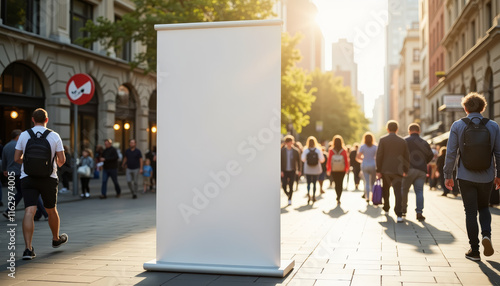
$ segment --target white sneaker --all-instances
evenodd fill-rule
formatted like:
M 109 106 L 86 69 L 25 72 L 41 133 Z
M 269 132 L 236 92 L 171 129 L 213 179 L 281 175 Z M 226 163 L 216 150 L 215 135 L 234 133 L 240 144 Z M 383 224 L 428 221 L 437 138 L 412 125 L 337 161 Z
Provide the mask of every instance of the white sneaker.
M 292 202 L 289 198 L 288 203 L 289 207 L 292 203 Z
M 398 215 L 397 219 L 397 223 L 401 223 L 405 221 L 404 220 L 403 217 L 399 217 Z
M 90 193 L 85 193 L 85 197 L 88 198 L 90 197 Z

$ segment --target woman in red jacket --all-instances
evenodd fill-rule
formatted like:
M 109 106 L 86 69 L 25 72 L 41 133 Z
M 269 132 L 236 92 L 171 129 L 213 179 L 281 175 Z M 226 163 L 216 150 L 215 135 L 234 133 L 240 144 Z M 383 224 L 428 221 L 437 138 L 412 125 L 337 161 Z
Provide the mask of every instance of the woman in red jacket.
M 339 135 L 335 135 L 333 138 L 333 147 L 329 150 L 327 166 L 327 172 L 329 176 L 331 173 L 335 183 L 335 189 L 337 196 L 337 204 L 340 204 L 340 200 L 343 189 L 343 183 L 344 177 L 349 171 L 349 162 L 347 152 L 344 143 L 343 138 Z

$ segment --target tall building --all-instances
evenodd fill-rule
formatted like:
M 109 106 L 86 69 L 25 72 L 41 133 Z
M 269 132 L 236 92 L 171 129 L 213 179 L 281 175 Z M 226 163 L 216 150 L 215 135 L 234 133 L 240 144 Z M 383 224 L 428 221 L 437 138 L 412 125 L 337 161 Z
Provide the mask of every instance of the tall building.
M 351 93 L 358 103 L 359 104 L 358 84 L 357 80 L 358 76 L 358 72 L 357 64 L 354 60 L 354 48 L 353 43 L 349 42 L 345 39 L 339 39 L 339 41 L 332 44 L 332 70 L 335 76 L 343 77 L 343 82 L 345 87 L 350 87 Z
M 110 0 L 96 1 L 70 0 L 64 1 L 48 0 L 46 1 L 2 1 L 0 7 L 0 113 L 2 117 L 0 127 L 0 138 L 5 142 L 9 140 L 12 129 L 24 130 L 31 127 L 31 112 L 38 107 L 45 108 L 49 113 L 49 127 L 59 133 L 65 145 L 73 146 L 73 107 L 66 95 L 66 84 L 72 75 L 79 73 L 87 73 L 93 78 L 95 85 L 95 94 L 90 102 L 78 108 L 77 152 L 89 147 L 93 150 L 107 138 L 113 139 L 116 147 L 124 150 L 130 138 L 136 138 L 139 148 L 145 151 L 156 144 L 156 75 L 144 74 L 144 69 L 138 68 L 131 70 L 129 63 L 134 54 L 144 51 L 146 47 L 139 43 L 124 43 L 120 50 L 105 50 L 99 43 L 95 43 L 89 48 L 82 47 L 76 40 L 86 34 L 80 30 L 86 21 L 104 17 L 112 21 L 119 21 L 124 14 L 133 10 L 134 6 L 132 1 L 114 1 Z
M 401 59 L 399 67 L 399 80 L 398 84 L 399 92 L 399 99 L 398 103 L 400 130 L 400 134 L 407 134 L 407 128 L 410 123 L 420 123 L 420 102 L 421 98 L 420 89 L 420 65 L 420 53 L 419 32 L 418 23 L 414 23 L 413 27 L 407 31 L 407 35 L 404 40 L 403 46 L 400 55 L 401 55 Z
M 419 0 L 419 41 L 420 73 L 420 95 L 426 95 L 429 90 L 429 25 L 429 0 Z M 425 115 L 427 111 L 426 107 L 428 106 L 424 104 L 423 96 L 421 98 L 421 102 L 419 102 L 420 110 L 420 123 L 422 130 L 426 128 L 430 123 L 430 121 Z
M 323 71 L 325 70 L 324 63 L 325 54 L 324 53 L 324 37 L 319 26 L 315 20 L 317 13 L 317 8 L 311 0 L 283 0 L 282 7 L 282 15 L 281 16 L 284 22 L 284 30 L 292 36 L 296 35 L 298 33 L 302 34 L 302 39 L 297 46 L 301 53 L 303 59 L 296 65 L 308 71 L 312 71 L 317 68 Z
M 418 22 L 418 0 L 388 0 L 388 7 L 389 11 L 388 23 L 386 29 L 386 54 L 385 77 L 385 95 L 387 115 L 385 120 L 392 119 L 388 116 L 393 113 L 390 109 L 391 104 L 390 91 L 392 85 L 391 81 L 394 70 L 398 67 L 400 58 L 399 59 L 400 53 L 406 33 L 407 29 L 409 29 L 414 22 Z
M 496 56 L 500 54 L 500 26 L 498 21 L 500 17 L 500 0 L 478 0 L 476 1 L 446 1 L 438 2 L 430 14 L 430 21 L 435 21 L 436 26 L 435 40 L 431 37 L 430 42 L 431 50 L 435 51 L 437 55 L 431 56 L 431 73 L 434 67 L 437 73 L 443 64 L 445 72 L 441 74 L 442 78 L 431 84 L 431 89 L 426 97 L 433 109 L 430 116 L 433 124 L 443 124 L 443 131 L 448 130 L 454 121 L 465 115 L 459 103 L 461 97 L 472 91 L 482 93 L 486 98 L 488 105 L 483 115 L 493 120 L 500 120 L 500 111 L 500 57 Z M 433 139 L 434 143 L 438 144 L 447 139 L 447 132 Z M 440 25 L 444 26 L 442 39 L 440 39 Z M 433 75 L 429 75 L 432 83 Z M 438 43 L 442 44 L 441 50 Z

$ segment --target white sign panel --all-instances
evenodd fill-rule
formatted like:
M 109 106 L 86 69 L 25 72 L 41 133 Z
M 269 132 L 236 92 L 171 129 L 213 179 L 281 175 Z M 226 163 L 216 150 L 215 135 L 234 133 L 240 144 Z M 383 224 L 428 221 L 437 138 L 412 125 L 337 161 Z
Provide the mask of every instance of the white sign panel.
M 281 21 L 276 20 L 162 25 L 154 26 L 158 33 L 157 91 L 158 97 L 158 136 L 157 251 L 156 260 L 144 264 L 145 270 L 200 272 L 278 276 L 284 276 L 293 266 L 293 261 L 281 262 L 280 257 L 280 141 Z

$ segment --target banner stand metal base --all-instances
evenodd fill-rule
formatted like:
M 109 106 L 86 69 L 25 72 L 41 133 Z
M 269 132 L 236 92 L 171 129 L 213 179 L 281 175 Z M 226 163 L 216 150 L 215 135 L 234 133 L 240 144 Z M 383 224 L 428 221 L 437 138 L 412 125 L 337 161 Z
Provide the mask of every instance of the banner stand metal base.
M 144 269 L 148 271 L 182 272 L 195 273 L 220 274 L 237 275 L 263 276 L 276 277 L 285 277 L 293 268 L 295 264 L 294 260 L 281 260 L 281 267 L 277 268 L 271 267 L 245 266 L 223 265 L 194 264 L 186 263 L 169 263 L 152 260 L 143 264 Z

